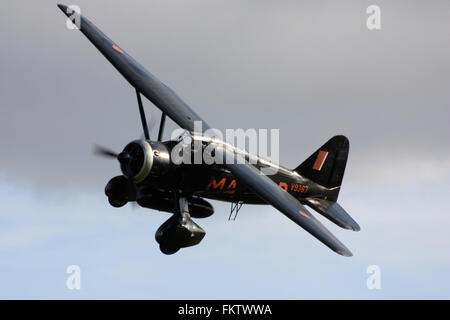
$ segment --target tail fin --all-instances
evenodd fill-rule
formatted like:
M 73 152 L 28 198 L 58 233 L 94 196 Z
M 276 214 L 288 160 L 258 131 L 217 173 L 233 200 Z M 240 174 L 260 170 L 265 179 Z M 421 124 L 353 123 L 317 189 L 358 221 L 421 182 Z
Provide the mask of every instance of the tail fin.
M 336 202 L 344 174 L 349 151 L 349 141 L 344 135 L 339 135 L 333 137 L 294 170 L 303 176 L 327 188 L 336 190 L 327 197 L 330 201 Z

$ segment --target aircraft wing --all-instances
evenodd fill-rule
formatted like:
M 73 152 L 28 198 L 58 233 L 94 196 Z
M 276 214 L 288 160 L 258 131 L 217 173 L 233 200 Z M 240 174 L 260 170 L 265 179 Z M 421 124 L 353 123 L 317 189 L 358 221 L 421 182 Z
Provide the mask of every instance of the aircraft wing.
M 181 127 L 192 132 L 194 131 L 194 121 L 201 121 L 203 132 L 210 126 L 188 106 L 169 88 L 161 82 L 105 35 L 85 17 L 80 16 L 80 30 L 127 80 L 133 86 Z M 267 176 L 260 174 L 259 170 L 250 164 L 226 164 L 229 170 L 239 179 L 248 185 L 259 196 L 306 230 L 334 251 L 345 256 L 352 256 L 351 252 L 317 220 L 309 213 L 307 209 L 292 196 L 283 190 Z M 75 13 L 65 5 L 59 4 L 58 6 L 70 19 Z
M 329 231 L 296 199 L 292 195 L 285 191 L 268 177 L 260 172 L 257 168 L 247 162 L 243 163 L 226 164 L 226 167 L 237 177 L 246 184 L 261 198 L 281 212 L 294 222 L 303 228 L 331 249 L 343 256 L 352 256 L 350 250 L 344 245 Z
M 181 127 L 191 132 L 194 132 L 194 121 L 202 121 L 202 131 L 208 130 L 209 125 L 202 119 L 185 103 L 179 98 L 175 92 L 160 81 L 110 39 L 92 23 L 88 19 L 79 14 L 80 30 L 105 57 L 123 76 L 127 81 L 162 111 L 166 113 L 169 117 Z M 75 23 L 75 12 L 65 5 L 58 3 L 58 7 Z

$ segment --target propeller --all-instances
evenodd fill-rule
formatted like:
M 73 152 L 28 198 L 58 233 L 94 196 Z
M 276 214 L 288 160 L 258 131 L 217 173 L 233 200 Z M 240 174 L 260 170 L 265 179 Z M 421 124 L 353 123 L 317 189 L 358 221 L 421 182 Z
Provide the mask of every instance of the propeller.
M 109 158 L 113 158 L 117 159 L 122 166 L 124 172 L 124 176 L 127 178 L 128 192 L 129 196 L 132 201 L 136 200 L 137 193 L 137 189 L 134 180 L 134 176 L 131 169 L 130 165 L 132 160 L 132 156 L 128 152 L 124 151 L 117 153 L 105 147 L 98 145 L 93 145 L 93 153 L 96 155 Z
M 102 157 L 115 158 L 118 160 L 121 165 L 124 175 L 127 179 L 128 193 L 130 200 L 136 205 L 137 194 L 137 190 L 134 179 L 134 175 L 132 170 L 131 165 L 133 158 L 131 154 L 125 151 L 120 152 L 122 153 L 117 153 L 107 148 L 97 145 L 93 145 L 93 153 Z M 143 134 L 140 139 L 150 140 L 149 127 L 151 131 L 151 129 L 156 126 L 156 118 L 151 113 L 150 117 L 149 122 L 147 122 L 144 111 L 141 97 L 140 93 L 136 88 L 136 93 L 138 104 L 141 121 L 143 128 Z M 161 119 L 161 124 L 158 135 L 158 141 L 161 141 L 166 116 L 163 112 Z
M 127 179 L 128 185 L 128 192 L 130 197 L 134 202 L 136 199 L 137 193 L 136 186 L 134 182 L 134 176 L 133 174 L 130 166 L 132 158 L 130 154 L 128 152 L 122 151 L 122 152 L 118 154 L 117 158 L 119 162 L 123 167 L 124 169 L 124 173 Z

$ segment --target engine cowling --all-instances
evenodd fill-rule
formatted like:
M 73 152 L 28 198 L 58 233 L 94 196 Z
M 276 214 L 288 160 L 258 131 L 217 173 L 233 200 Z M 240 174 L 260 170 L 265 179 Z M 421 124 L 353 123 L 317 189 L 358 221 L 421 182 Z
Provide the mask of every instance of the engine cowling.
M 128 167 L 132 174 L 136 183 L 140 183 L 150 176 L 154 176 L 157 177 L 165 175 L 169 170 L 171 166 L 170 163 L 170 152 L 167 147 L 163 143 L 156 141 L 136 140 L 131 142 L 125 147 L 123 151 L 129 154 L 131 158 Z M 124 174 L 126 174 L 126 170 L 122 164 L 121 169 Z

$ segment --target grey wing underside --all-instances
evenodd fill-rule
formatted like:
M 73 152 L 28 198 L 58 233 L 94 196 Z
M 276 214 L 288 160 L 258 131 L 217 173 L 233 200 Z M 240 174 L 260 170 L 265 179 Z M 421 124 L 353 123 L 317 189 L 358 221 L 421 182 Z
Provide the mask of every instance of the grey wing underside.
M 203 132 L 209 128 L 208 124 L 199 116 L 185 103 L 181 100 L 175 92 L 159 80 L 109 38 L 91 22 L 81 14 L 79 17 L 80 26 L 80 30 L 90 41 L 105 57 L 122 75 L 129 83 L 139 91 L 157 107 L 164 112 L 175 122 L 181 127 L 191 132 L 194 132 L 194 121 L 198 121 L 202 122 Z M 58 6 L 70 19 L 75 13 L 65 5 L 59 4 Z

